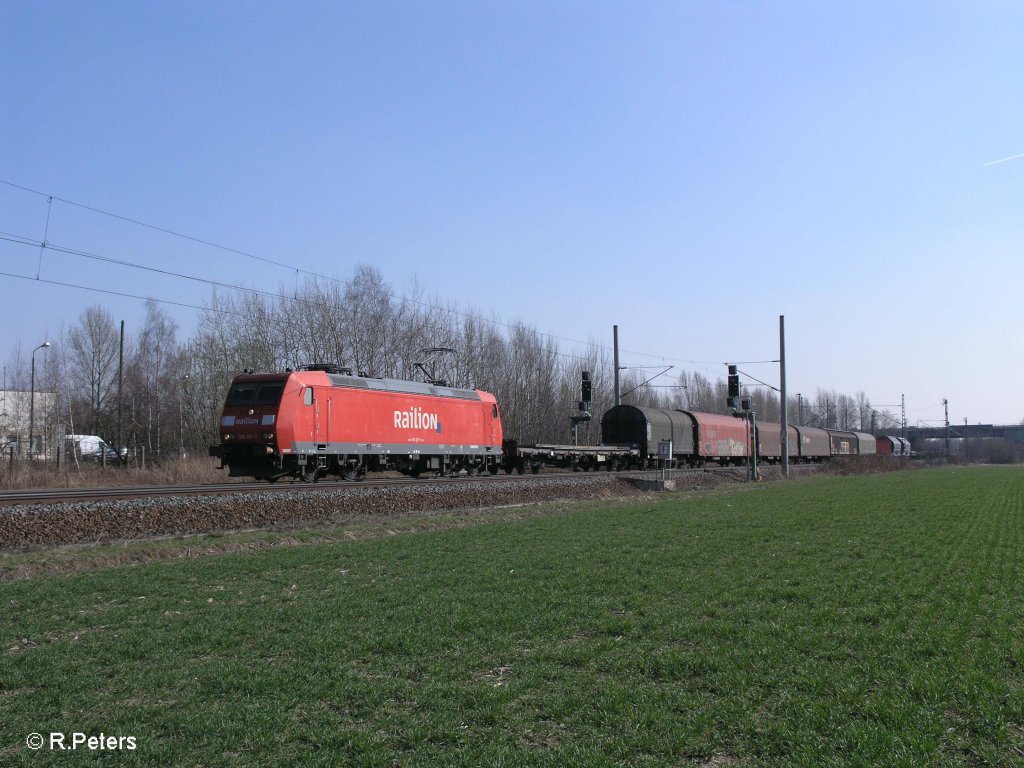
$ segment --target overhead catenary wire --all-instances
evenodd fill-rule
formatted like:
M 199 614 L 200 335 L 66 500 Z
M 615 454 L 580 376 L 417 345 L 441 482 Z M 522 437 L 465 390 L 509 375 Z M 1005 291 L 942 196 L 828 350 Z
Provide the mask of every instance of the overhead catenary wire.
M 303 274 L 319 280 L 324 280 L 351 287 L 351 281 L 311 271 L 295 265 L 264 257 L 164 227 L 57 196 L 41 192 L 0 178 L 0 183 L 27 192 L 76 207 L 163 233 L 209 247 L 253 259 L 292 271 L 297 275 Z M 514 325 L 416 300 L 415 303 L 430 309 L 438 310 L 512 329 Z M 539 335 L 558 340 L 587 345 L 587 342 L 537 331 Z M 409 300 L 390 291 L 387 295 L 396 300 Z
M 0 231 L 0 240 L 19 245 L 44 248 L 59 253 L 78 256 L 111 264 L 133 268 L 210 285 L 211 287 L 237 291 L 266 298 L 307 305 L 317 309 L 325 309 L 329 307 L 328 303 L 303 297 L 265 291 L 176 272 L 169 270 L 137 264 L 124 260 L 78 250 L 52 243 L 42 243 L 23 236 Z M 143 296 L 82 285 L 4 272 L 0 275 L 55 285 L 149 301 L 236 316 L 246 316 L 239 312 L 149 296 Z M 549 348 L 527 345 L 531 349 L 584 363 L 592 362 L 589 358 Z M 397 299 L 407 301 L 403 296 Z
M 177 278 L 206 284 L 214 288 L 237 291 L 260 297 L 308 305 L 322 309 L 327 307 L 327 303 L 295 295 L 291 296 L 195 276 L 72 248 L 55 243 L 35 240 L 26 236 L 0 231 L 0 240 L 29 247 L 39 247 L 41 253 L 46 250 Z M 190 303 L 41 278 L 0 271 L 0 276 L 44 283 L 52 285 L 147 301 L 231 316 L 245 317 L 242 313 L 209 305 L 203 306 Z M 669 365 L 658 373 L 633 387 L 622 395 L 628 395 L 642 388 L 687 389 L 686 385 L 650 385 L 653 381 L 669 372 L 675 366 Z M 422 302 L 412 302 L 418 305 L 510 328 L 517 326 Z M 528 345 L 532 349 L 585 364 L 593 362 L 592 358 L 543 347 Z M 609 350 L 602 345 L 582 342 L 536 331 L 539 336 L 582 344 L 593 348 Z M 647 370 L 662 366 L 638 365 L 634 366 L 619 366 L 623 370 Z M 777 388 L 743 371 L 745 376 L 777 392 Z M 744 365 L 778 363 L 776 359 L 740 363 Z M 399 301 L 411 301 L 406 297 L 388 293 L 391 297 Z M 697 365 L 713 364 L 712 361 L 685 361 Z M 351 281 L 331 278 L 335 282 L 351 286 Z M 305 270 L 300 271 L 318 277 Z M 627 351 L 630 354 L 646 354 Z M 663 360 L 674 359 L 662 356 Z
M 37 247 L 68 255 L 73 255 L 116 265 L 134 268 L 164 275 L 206 284 L 212 287 L 237 291 L 266 298 L 307 305 L 317 309 L 327 309 L 328 303 L 298 296 L 289 296 L 283 293 L 276 293 L 194 276 L 154 267 L 149 267 L 124 260 L 78 250 L 52 243 L 42 243 L 23 236 L 0 231 L 0 240 L 26 246 Z M 139 298 L 158 303 L 211 311 L 229 315 L 244 316 L 243 313 L 159 298 L 151 296 L 145 297 L 82 285 L 68 283 L 9 273 L 0 273 L 2 275 L 79 289 L 133 298 Z M 552 349 L 527 345 L 532 349 L 585 363 L 590 361 L 588 358 Z M 393 297 L 397 300 L 408 301 L 405 297 Z
M 39 251 L 35 281 L 51 285 L 152 302 L 219 314 L 246 317 L 244 313 L 209 304 L 203 305 L 42 278 L 43 257 L 46 250 L 176 278 L 205 284 L 214 288 L 241 292 L 249 295 L 322 307 L 328 304 L 299 295 L 299 276 L 304 275 L 315 280 L 353 287 L 353 281 L 313 271 L 294 264 L 260 255 L 101 208 L 37 190 L 5 179 L 0 179 L 0 184 L 45 199 L 47 208 L 42 240 L 7 233 L 0 239 L 19 245 L 37 247 Z M 49 236 L 54 201 L 76 208 L 224 252 L 284 269 L 294 276 L 295 294 L 289 297 L 284 289 L 273 292 L 150 266 L 49 242 Z M 384 288 L 385 294 L 395 301 L 509 330 L 525 329 L 533 336 L 588 348 L 589 354 L 572 354 L 545 346 L 526 343 L 524 347 L 587 365 L 595 363 L 594 352 L 612 352 L 609 345 L 554 334 L 525 326 L 522 322 L 507 322 L 409 297 Z M 653 388 L 687 388 L 682 384 L 651 386 L 650 382 L 664 375 L 673 367 L 669 362 L 698 367 L 715 377 L 715 373 L 707 366 L 719 365 L 720 361 L 688 359 L 662 354 L 620 348 L 620 354 L 659 360 L 667 365 L 667 369 L 636 386 L 630 392 L 645 386 Z M 740 365 L 777 364 L 780 360 L 750 360 L 736 363 Z M 30 276 L 0 271 L 0 276 L 24 280 L 34 280 Z M 776 392 L 781 390 L 743 371 L 745 376 Z M 939 405 L 920 407 L 910 412 L 917 412 L 943 406 Z M 624 369 L 652 368 L 656 366 L 620 366 Z
M 128 267 L 209 285 L 216 288 L 222 288 L 297 303 L 302 303 L 321 308 L 325 307 L 324 303 L 297 296 L 275 293 L 210 279 L 198 277 L 156 267 L 152 267 L 94 253 L 79 250 L 53 243 L 35 242 L 21 236 L 0 231 L 0 240 L 22 245 L 38 246 L 42 249 L 52 250 L 59 253 L 81 257 L 115 265 Z
M 780 392 L 780 389 L 757 378 L 751 375 L 745 371 L 738 371 L 738 372 L 751 379 L 757 382 L 761 385 L 773 390 L 776 392 Z
M 43 251 L 48 247 L 70 254 L 95 259 L 122 266 L 136 268 L 260 296 L 287 299 L 285 295 L 182 274 L 67 248 L 55 248 L 46 242 L 53 200 L 75 207 L 216 249 L 279 267 L 294 272 L 296 288 L 295 300 L 301 300 L 298 296 L 298 276 L 303 274 L 318 280 L 323 280 L 351 287 L 351 281 L 314 272 L 292 264 L 272 259 L 120 214 L 27 187 L 1 178 L 0 183 L 25 192 L 47 198 L 48 210 L 43 242 L 38 242 L 40 249 L 40 269 Z M 514 329 L 516 325 L 446 307 L 416 300 L 388 291 L 388 296 L 397 301 L 410 302 L 434 311 L 440 311 L 495 326 Z M 718 361 L 700 361 L 620 348 L 620 353 L 701 367 L 709 373 L 713 373 L 706 366 L 718 364 Z M 534 330 L 538 336 L 610 352 L 611 348 L 606 345 Z M 585 363 L 590 362 L 590 358 L 541 347 L 532 347 L 546 353 L 553 353 L 560 357 Z M 207 308 L 179 302 L 148 298 L 159 303 L 196 308 L 202 310 Z M 755 360 L 735 363 L 745 365 L 778 363 L 778 360 Z M 779 389 L 744 372 L 744 375 L 777 392 Z M 631 392 L 665 373 L 664 372 L 633 388 Z M 63 284 L 85 290 L 93 290 L 86 286 Z M 127 295 L 101 289 L 94 289 L 100 292 Z M 623 366 L 624 369 L 645 367 L 641 366 Z
M 40 245 L 39 256 L 38 260 L 36 278 L 38 279 L 41 275 L 43 254 L 48 236 L 50 221 L 51 219 L 53 198 L 49 196 L 47 206 L 47 214 L 44 229 L 43 239 Z
M 324 305 L 298 296 L 298 279 L 300 274 L 314 279 L 351 287 L 352 281 L 315 272 L 290 263 L 262 256 L 111 211 L 27 187 L 1 178 L 0 184 L 47 199 L 47 217 L 42 241 L 15 235 L 11 242 L 39 247 L 40 253 L 36 279 L 40 282 L 130 298 L 137 298 L 162 304 L 212 311 L 222 314 L 239 315 L 235 312 L 171 300 L 141 296 L 75 284 L 40 280 L 43 252 L 48 249 L 63 253 L 101 261 L 119 266 L 138 269 L 268 298 L 299 301 L 319 306 Z M 54 199 L 64 204 L 225 252 L 251 259 L 287 270 L 295 275 L 295 296 L 289 298 L 284 292 L 273 292 L 251 288 L 148 266 L 64 246 L 58 246 L 47 242 Z M 509 323 L 444 306 L 409 298 L 389 290 L 386 294 L 395 301 L 411 303 L 432 311 L 437 311 L 510 330 L 521 326 L 516 323 Z M 718 361 L 685 359 L 659 354 L 621 348 L 619 353 L 661 360 L 664 364 L 677 363 L 700 367 L 710 374 L 715 375 L 707 366 L 717 365 Z M 606 352 L 612 352 L 610 346 L 596 342 L 581 340 L 532 329 L 537 336 Z M 593 362 L 591 357 L 530 345 L 534 350 L 586 364 Z M 738 363 L 746 365 L 778 363 L 778 360 L 755 360 Z M 745 373 L 750 378 L 778 392 L 777 388 Z M 645 366 L 627 366 L 623 368 L 641 368 Z M 25 276 L 4 274 L 8 276 L 23 278 Z
M 51 203 L 55 200 L 64 204 L 118 220 L 229 253 L 252 259 L 285 269 L 298 275 L 303 274 L 316 279 L 351 286 L 351 281 L 314 272 L 296 265 L 265 257 L 162 226 L 55 195 L 44 192 L 0 178 L 0 184 L 47 199 Z M 389 297 L 398 301 L 408 301 L 429 309 L 447 312 L 451 314 L 491 325 L 514 329 L 516 325 L 449 308 L 407 298 L 388 290 Z M 717 364 L 717 361 L 702 361 L 677 358 L 661 354 L 622 349 L 621 353 L 661 360 L 700 366 Z M 537 330 L 537 334 L 546 338 L 599 349 L 610 352 L 611 348 L 606 345 L 557 335 Z
M 0 276 L 13 278 L 65 287 L 88 290 L 106 294 L 178 306 L 195 309 L 206 310 L 218 313 L 239 316 L 244 316 L 243 314 L 229 310 L 207 307 L 186 303 L 128 293 L 58 281 L 4 272 L 0 272 Z
M 62 203 L 156 231 L 203 245 L 267 263 L 289 269 L 295 269 L 294 266 L 263 257 L 244 251 L 219 244 L 156 225 L 74 201 L 69 199 L 49 194 L 14 183 L 7 180 L 0 179 L 0 183 L 17 189 L 47 198 L 51 201 L 56 200 Z
M 654 375 L 625 392 L 620 395 L 620 398 L 625 397 L 663 375 L 673 368 L 673 366 L 667 366 L 665 369 Z

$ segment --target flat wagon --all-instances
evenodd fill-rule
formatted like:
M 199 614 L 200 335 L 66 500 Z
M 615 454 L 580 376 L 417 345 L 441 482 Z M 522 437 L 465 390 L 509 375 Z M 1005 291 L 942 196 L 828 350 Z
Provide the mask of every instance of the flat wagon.
M 602 470 L 613 471 L 639 466 L 640 450 L 632 447 L 603 445 L 589 446 L 546 444 L 521 445 L 515 440 L 504 440 L 502 448 L 502 464 L 508 474 L 518 471 L 522 475 L 528 472 L 539 473 L 544 466 L 579 471 L 593 471 Z

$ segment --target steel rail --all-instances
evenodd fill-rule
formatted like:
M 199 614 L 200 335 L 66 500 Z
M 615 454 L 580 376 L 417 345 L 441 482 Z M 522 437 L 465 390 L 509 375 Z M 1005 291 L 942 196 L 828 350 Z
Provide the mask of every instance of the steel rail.
M 659 470 L 625 470 L 614 472 L 598 470 L 589 472 L 544 472 L 536 474 L 507 474 L 448 477 L 416 478 L 370 478 L 354 481 L 337 480 L 301 481 L 215 483 L 191 485 L 129 486 L 90 488 L 43 488 L 0 491 L 0 507 L 24 504 L 37 504 L 183 496 L 221 495 L 240 493 L 269 493 L 304 492 L 413 485 L 418 486 L 441 483 L 484 483 L 499 480 L 526 482 L 542 479 L 588 476 L 609 476 L 613 477 L 642 476 L 659 477 Z M 699 469 L 672 469 L 673 476 L 705 473 L 735 471 L 736 467 L 706 467 Z

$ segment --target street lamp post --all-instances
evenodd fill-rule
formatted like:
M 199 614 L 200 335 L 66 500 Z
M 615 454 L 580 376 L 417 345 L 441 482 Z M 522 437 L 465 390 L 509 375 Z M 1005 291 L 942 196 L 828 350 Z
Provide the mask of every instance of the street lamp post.
M 47 341 L 45 341 L 33 350 L 31 358 L 30 402 L 29 446 L 28 454 L 30 459 L 34 451 L 34 402 L 35 380 L 35 353 L 40 349 L 50 348 L 51 344 Z
M 182 376 L 178 394 L 179 414 L 179 461 L 183 461 L 185 457 L 184 440 L 183 404 L 185 389 L 190 378 L 188 374 Z

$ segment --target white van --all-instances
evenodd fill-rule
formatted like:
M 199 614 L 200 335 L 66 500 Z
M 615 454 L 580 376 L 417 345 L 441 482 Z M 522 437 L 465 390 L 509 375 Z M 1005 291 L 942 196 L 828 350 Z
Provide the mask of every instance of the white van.
M 75 456 L 81 460 L 93 461 L 101 464 L 105 458 L 108 463 L 119 460 L 116 450 L 99 436 L 91 435 L 76 435 L 70 434 L 65 436 L 66 451 L 74 451 Z

